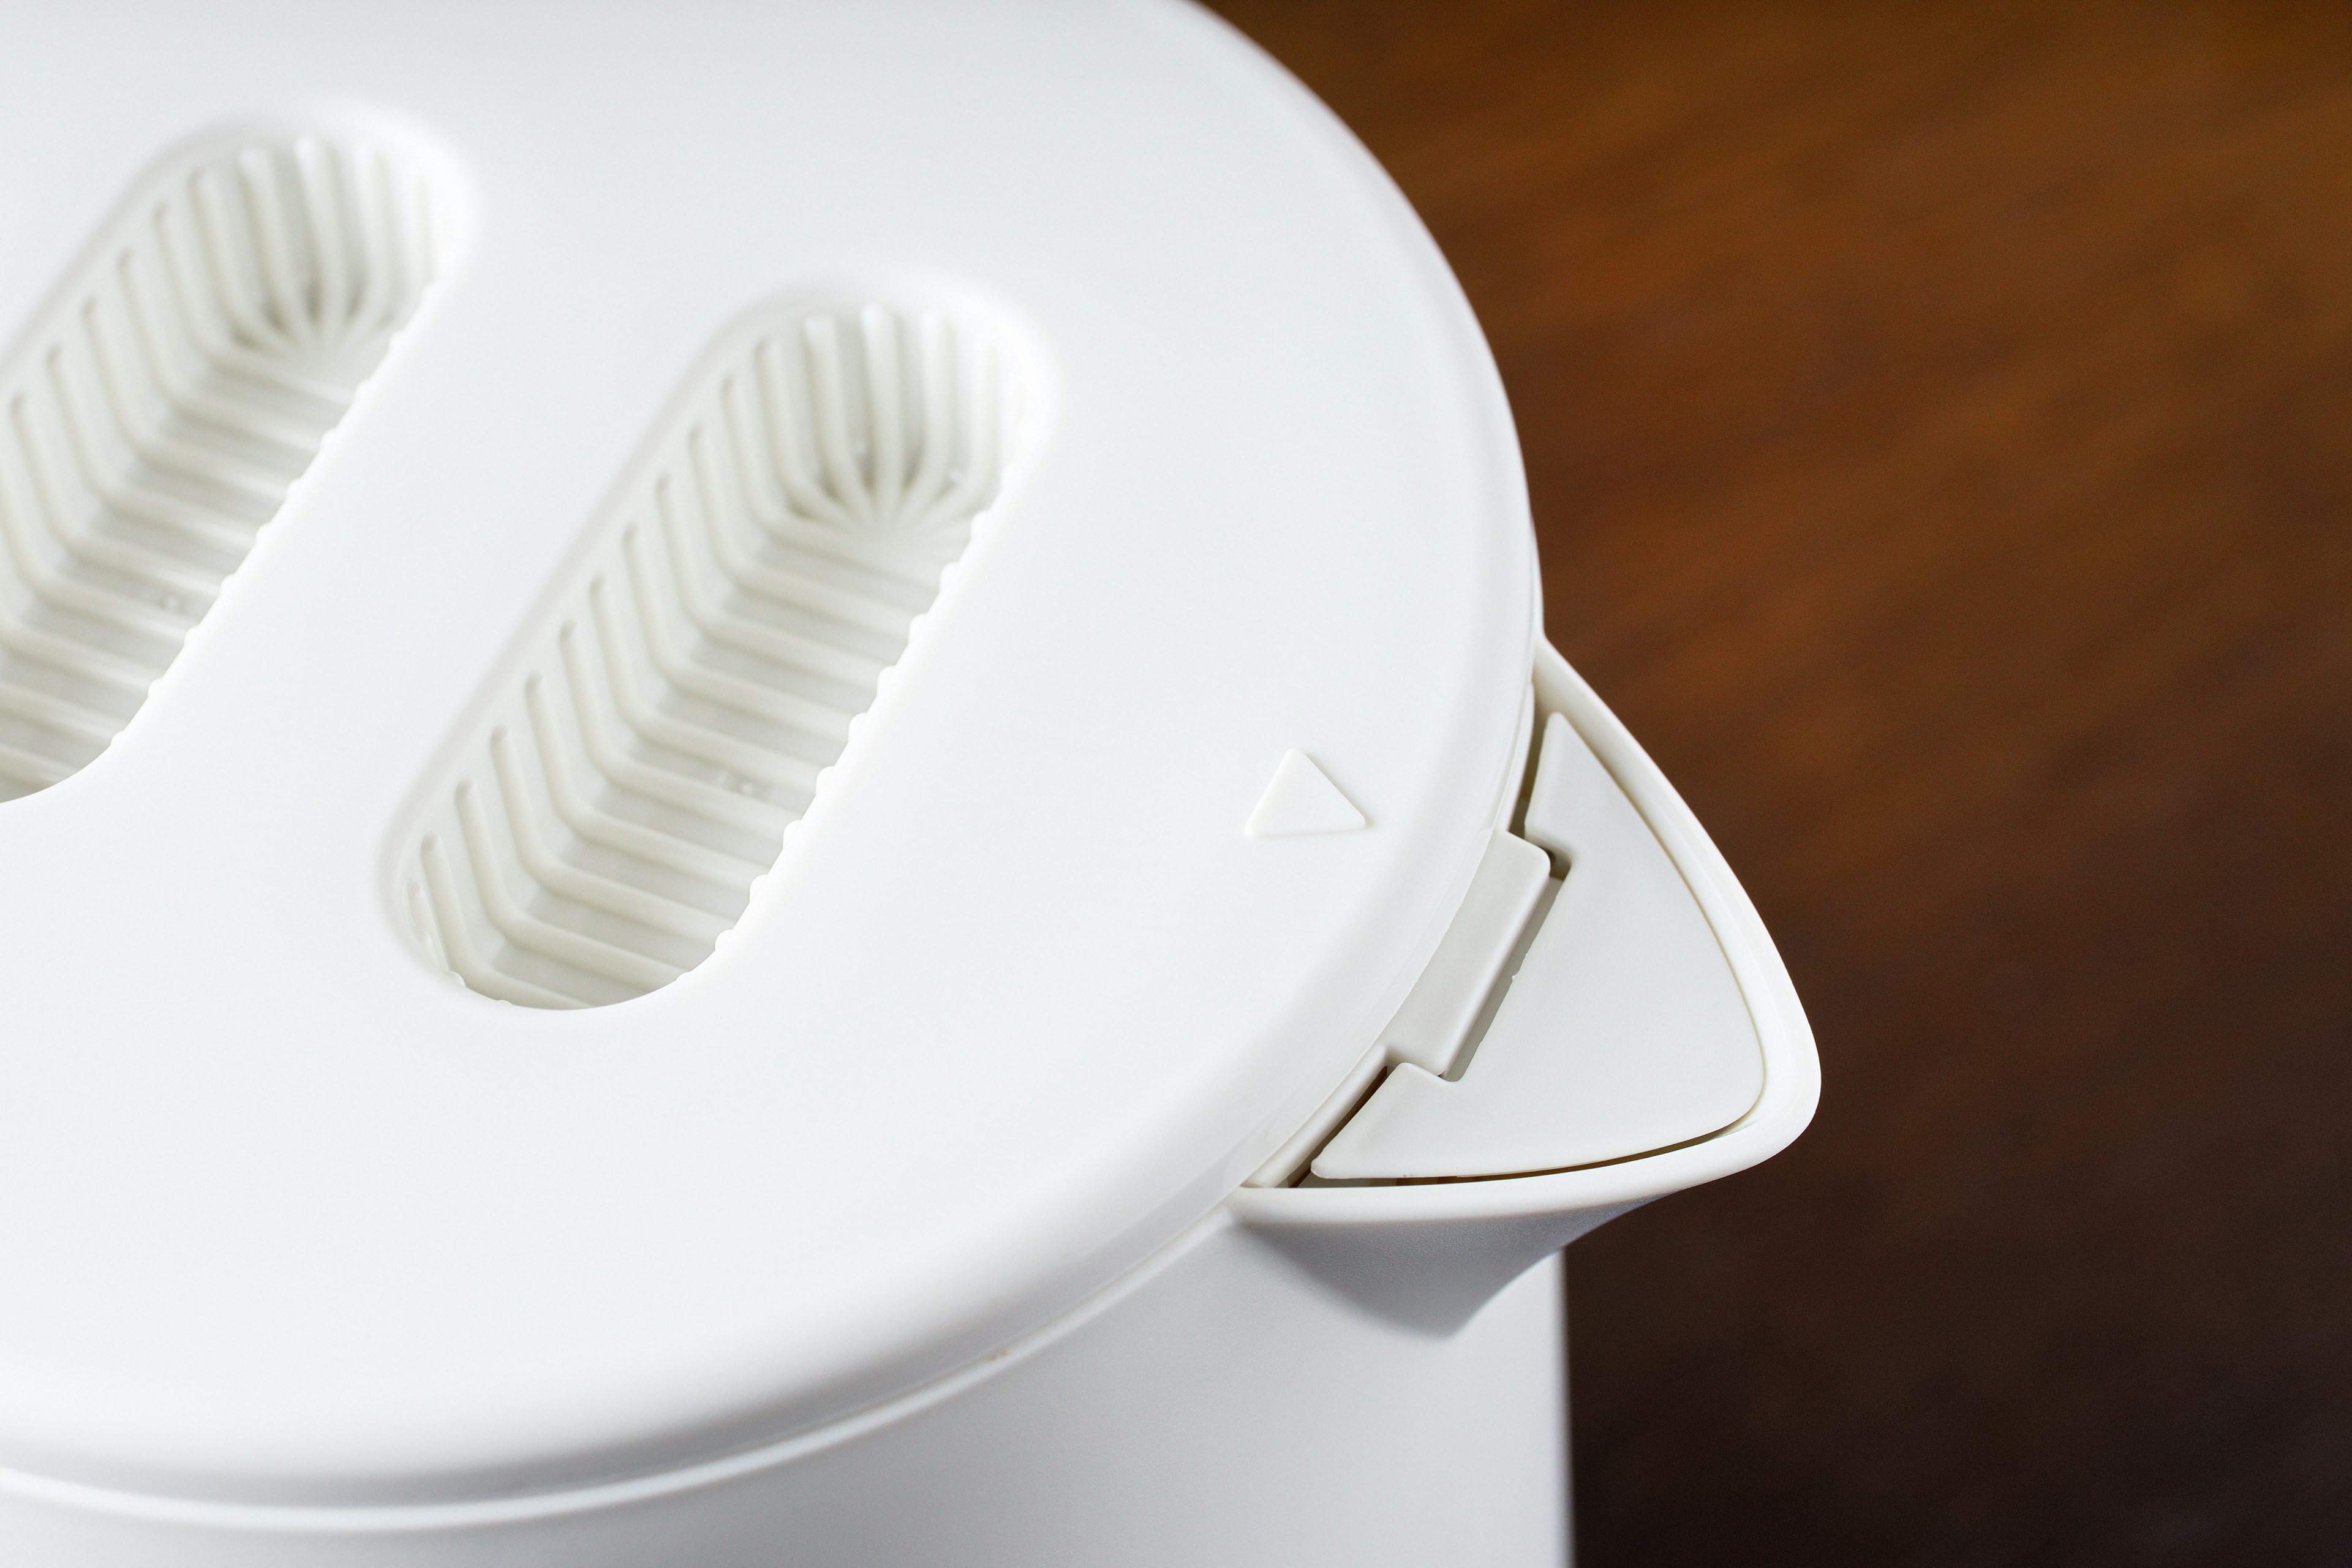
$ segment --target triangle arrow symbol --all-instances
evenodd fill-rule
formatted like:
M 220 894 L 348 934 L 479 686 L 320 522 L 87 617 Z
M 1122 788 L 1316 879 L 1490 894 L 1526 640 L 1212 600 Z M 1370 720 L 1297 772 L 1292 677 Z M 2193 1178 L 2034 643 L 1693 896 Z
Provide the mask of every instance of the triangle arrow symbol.
M 1244 827 L 1245 835 L 1258 838 L 1350 831 L 1367 826 L 1367 817 L 1305 753 L 1295 749 L 1286 752 Z

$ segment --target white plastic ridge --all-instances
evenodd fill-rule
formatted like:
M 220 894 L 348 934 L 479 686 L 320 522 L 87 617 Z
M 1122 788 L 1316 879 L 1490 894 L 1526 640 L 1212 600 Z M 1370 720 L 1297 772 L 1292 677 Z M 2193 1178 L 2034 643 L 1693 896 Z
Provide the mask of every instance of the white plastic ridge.
M 125 216 L 0 366 L 0 801 L 58 784 L 91 762 L 125 726 L 318 452 L 433 280 L 436 247 L 433 193 L 418 167 L 377 141 L 294 132 L 205 150 L 174 161 L 127 205 Z
M 1000 486 L 1016 389 L 992 341 L 946 314 L 872 303 L 772 321 L 724 357 L 657 439 L 657 459 L 615 510 L 548 626 L 499 682 L 504 689 L 400 859 L 398 899 L 427 955 L 475 991 L 510 1003 L 551 1008 L 613 1004 L 660 987 L 704 961 L 735 921 L 863 713 Z

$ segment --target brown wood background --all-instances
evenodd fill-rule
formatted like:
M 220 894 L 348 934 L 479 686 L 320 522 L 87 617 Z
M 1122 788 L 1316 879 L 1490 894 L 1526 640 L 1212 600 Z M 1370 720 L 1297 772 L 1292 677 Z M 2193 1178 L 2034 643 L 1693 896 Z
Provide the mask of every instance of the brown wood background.
M 1814 1128 L 1777 1162 L 1609 1226 L 1570 1252 L 1580 1548 L 1587 1568 L 1694 1563 L 2046 1564 L 2352 1563 L 2352 5 L 2327 4 L 1585 3 L 1228 0 L 1219 7 L 1329 101 L 1393 173 L 1453 262 L 1490 336 L 1518 418 L 1542 544 L 1550 632 L 1698 809 L 1774 930 L 1818 1030 L 1826 1089 Z

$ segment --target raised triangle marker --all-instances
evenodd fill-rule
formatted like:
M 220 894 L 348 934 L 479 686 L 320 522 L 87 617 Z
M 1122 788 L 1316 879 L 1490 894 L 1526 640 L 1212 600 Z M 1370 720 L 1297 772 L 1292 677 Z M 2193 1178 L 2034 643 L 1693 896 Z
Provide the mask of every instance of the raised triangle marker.
M 1247 836 L 1259 838 L 1350 831 L 1367 826 L 1367 818 L 1305 753 L 1296 749 L 1286 752 L 1244 829 Z

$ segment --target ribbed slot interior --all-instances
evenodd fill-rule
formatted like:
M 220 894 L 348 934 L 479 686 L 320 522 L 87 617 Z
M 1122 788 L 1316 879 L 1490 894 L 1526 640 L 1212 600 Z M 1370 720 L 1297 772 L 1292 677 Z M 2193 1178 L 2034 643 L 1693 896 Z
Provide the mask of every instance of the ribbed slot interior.
M 131 719 L 318 452 L 417 304 L 433 274 L 434 232 L 426 183 L 374 143 L 293 135 L 225 150 L 178 167 L 131 205 L 131 216 L 0 371 L 0 800 L 28 794 L 68 777 L 102 752 Z
M 803 315 L 755 337 L 698 389 L 656 448 L 659 460 L 618 511 L 471 744 L 403 865 L 401 900 L 430 956 L 474 990 L 509 1002 L 551 1008 L 607 1004 L 654 990 L 702 962 L 732 924 L 866 709 L 1000 484 L 1013 389 L 992 345 L 945 316 L 874 305 Z

